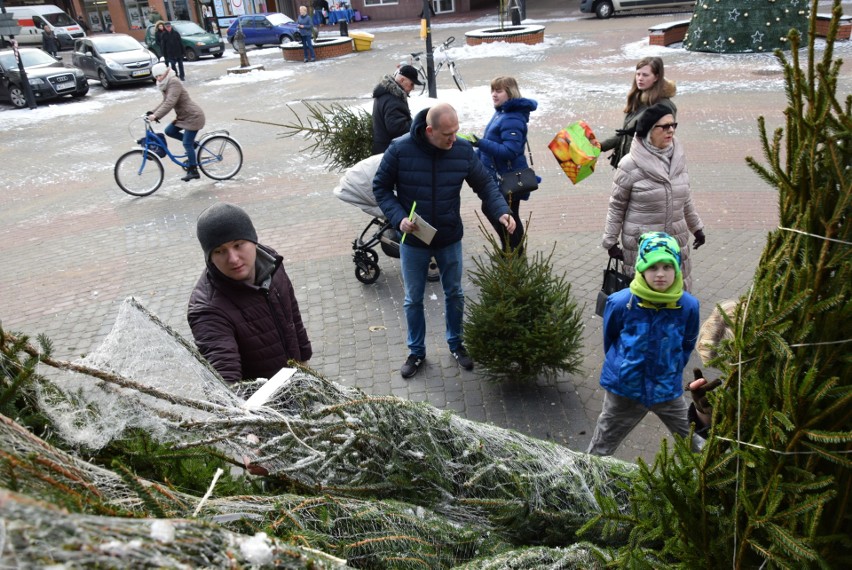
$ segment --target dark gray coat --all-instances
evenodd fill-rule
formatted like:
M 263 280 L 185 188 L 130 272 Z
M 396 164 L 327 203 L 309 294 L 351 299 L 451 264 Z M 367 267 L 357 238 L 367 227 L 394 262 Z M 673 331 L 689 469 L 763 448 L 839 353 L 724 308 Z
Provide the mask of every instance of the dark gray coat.
M 392 76 L 386 75 L 374 89 L 373 94 L 374 99 L 372 116 L 373 138 L 372 151 L 373 155 L 384 153 L 393 139 L 408 133 L 412 122 L 412 118 L 408 104 L 408 95 Z

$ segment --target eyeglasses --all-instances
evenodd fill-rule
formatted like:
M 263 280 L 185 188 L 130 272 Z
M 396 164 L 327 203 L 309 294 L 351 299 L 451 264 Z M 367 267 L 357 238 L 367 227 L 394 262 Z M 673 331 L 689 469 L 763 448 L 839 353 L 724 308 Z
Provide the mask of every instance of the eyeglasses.
M 662 130 L 676 130 L 678 126 L 678 122 L 673 122 L 675 123 L 671 123 L 659 125 L 655 125 L 654 128 L 658 128 Z

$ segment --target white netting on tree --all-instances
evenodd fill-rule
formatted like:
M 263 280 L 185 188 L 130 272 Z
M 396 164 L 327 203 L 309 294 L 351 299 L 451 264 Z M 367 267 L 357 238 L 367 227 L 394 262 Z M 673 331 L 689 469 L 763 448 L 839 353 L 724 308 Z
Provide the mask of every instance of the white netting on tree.
M 227 508 L 208 506 L 208 515 L 223 523 L 272 522 L 285 528 L 309 510 L 294 508 L 306 501 L 318 501 L 318 521 L 340 506 L 332 530 L 323 526 L 324 535 L 339 544 L 359 544 L 374 557 L 377 543 L 399 551 L 399 556 L 420 560 L 426 549 L 441 568 L 505 550 L 507 545 L 543 545 L 565 547 L 577 542 L 575 531 L 599 513 L 599 497 L 626 510 L 626 488 L 638 483 L 636 466 L 613 459 L 594 457 L 493 426 L 468 421 L 425 404 L 388 397 L 373 397 L 329 381 L 300 369 L 264 408 L 246 410 L 243 397 L 253 392 L 260 383 L 240 386 L 235 393 L 195 352 L 192 347 L 133 300 L 124 302 L 111 334 L 97 350 L 50 380 L 68 399 L 56 397 L 52 388 L 43 390 L 46 409 L 68 442 L 92 448 L 121 437 L 129 428 L 141 428 L 170 445 L 181 448 L 216 445 L 227 454 L 265 470 L 269 477 L 289 482 L 319 498 L 278 499 L 278 511 L 256 512 L 258 499 L 239 498 Z M 292 533 L 309 532 L 315 524 L 293 523 Z M 428 548 L 411 549 L 400 544 L 421 541 L 430 543 Z M 608 540 L 620 543 L 627 530 L 618 528 Z M 586 537 L 598 541 L 603 528 L 594 526 Z M 352 504 L 356 498 L 368 501 L 362 508 Z M 376 535 L 363 544 L 359 537 Z M 360 512 L 353 520 L 350 509 Z

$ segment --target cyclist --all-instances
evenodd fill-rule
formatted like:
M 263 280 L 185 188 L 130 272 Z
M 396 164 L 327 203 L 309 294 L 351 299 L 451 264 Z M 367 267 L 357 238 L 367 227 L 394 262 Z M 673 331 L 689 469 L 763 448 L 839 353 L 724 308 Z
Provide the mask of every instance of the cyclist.
M 181 179 L 187 181 L 200 178 L 195 153 L 195 139 L 198 132 L 204 127 L 206 119 L 203 111 L 200 106 L 193 102 L 180 79 L 176 77 L 166 64 L 159 62 L 152 67 L 152 72 L 157 81 L 157 86 L 163 94 L 163 100 L 157 108 L 145 114 L 157 122 L 174 109 L 176 117 L 164 130 L 166 135 L 181 141 L 187 154 L 186 173 Z

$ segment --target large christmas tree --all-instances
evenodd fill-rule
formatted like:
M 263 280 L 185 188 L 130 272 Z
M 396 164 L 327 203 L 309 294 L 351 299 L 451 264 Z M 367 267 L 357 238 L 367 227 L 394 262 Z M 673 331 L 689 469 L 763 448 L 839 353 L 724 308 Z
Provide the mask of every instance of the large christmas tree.
M 810 10 L 807 0 L 698 0 L 683 44 L 686 50 L 694 51 L 722 53 L 769 52 L 775 49 L 789 50 L 791 46 L 789 34 L 791 29 L 797 29 L 805 42 Z

